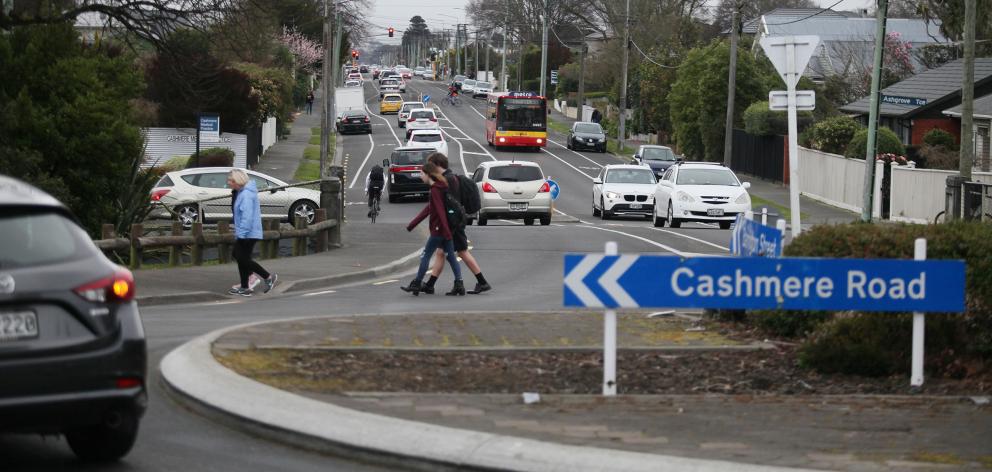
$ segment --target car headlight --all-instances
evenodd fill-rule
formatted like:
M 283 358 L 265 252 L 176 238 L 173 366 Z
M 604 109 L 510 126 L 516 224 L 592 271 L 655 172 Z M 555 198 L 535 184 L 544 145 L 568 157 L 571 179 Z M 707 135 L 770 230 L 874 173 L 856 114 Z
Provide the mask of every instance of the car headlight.
M 605 194 L 608 199 L 617 199 L 619 198 L 619 194 L 614 192 L 606 192 Z
M 680 191 L 679 193 L 678 191 L 678 200 L 682 202 L 689 203 L 694 202 L 694 198 L 689 194 L 685 192 Z
M 649 202 L 649 203 L 654 201 L 654 196 L 652 195 L 647 195 L 647 202 Z
M 605 142 L 607 140 L 604 138 L 600 138 L 598 141 L 601 143 Z
M 736 200 L 737 205 L 738 204 L 746 204 L 750 202 L 749 196 L 747 192 L 743 192 Z

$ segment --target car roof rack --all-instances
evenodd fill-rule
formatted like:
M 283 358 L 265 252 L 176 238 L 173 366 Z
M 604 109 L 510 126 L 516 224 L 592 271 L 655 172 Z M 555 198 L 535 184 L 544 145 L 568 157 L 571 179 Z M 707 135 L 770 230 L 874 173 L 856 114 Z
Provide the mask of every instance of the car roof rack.
M 727 167 L 721 162 L 697 161 L 679 160 L 681 161 L 676 161 L 675 165 L 694 164 L 707 165 L 711 165 L 723 167 Z

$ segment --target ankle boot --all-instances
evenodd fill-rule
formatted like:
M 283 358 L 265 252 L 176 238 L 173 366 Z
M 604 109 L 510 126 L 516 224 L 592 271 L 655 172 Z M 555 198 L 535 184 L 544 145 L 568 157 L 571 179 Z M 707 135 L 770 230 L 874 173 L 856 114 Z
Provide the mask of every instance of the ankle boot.
M 401 288 L 405 292 L 411 293 L 415 296 L 418 296 L 421 290 L 421 280 L 416 280 L 411 281 L 409 285 Z
M 462 296 L 466 294 L 466 291 L 462 280 L 455 280 L 454 285 L 452 291 L 446 293 L 445 295 L 450 296 Z
M 490 290 L 493 288 L 487 283 L 477 283 L 473 290 L 466 292 L 472 294 L 479 294 Z
M 435 294 L 435 287 L 434 287 L 437 277 L 431 276 L 427 281 L 422 284 L 421 289 L 421 293 L 428 294 Z

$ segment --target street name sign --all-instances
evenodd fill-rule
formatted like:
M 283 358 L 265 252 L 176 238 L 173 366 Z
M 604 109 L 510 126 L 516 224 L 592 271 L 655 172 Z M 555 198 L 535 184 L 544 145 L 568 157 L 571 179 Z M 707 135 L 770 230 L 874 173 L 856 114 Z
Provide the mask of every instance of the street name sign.
M 736 221 L 729 247 L 731 253 L 738 256 L 751 257 L 770 257 L 774 258 L 781 257 L 783 244 L 782 232 L 778 229 L 764 225 L 759 222 L 746 218 L 740 214 Z
M 815 109 L 815 91 L 809 90 L 796 90 L 796 95 L 797 105 L 796 109 L 800 111 L 811 111 Z M 769 94 L 769 109 L 775 111 L 787 111 L 788 107 L 788 91 L 771 91 Z
M 651 255 L 567 254 L 564 263 L 564 305 L 571 307 L 630 308 L 660 308 L 784 309 L 797 310 L 854 310 L 876 312 L 962 312 L 964 308 L 965 266 L 963 261 L 946 260 L 840 259 L 814 258 L 711 257 L 682 258 L 677 256 Z
M 924 106 L 929 102 L 925 99 L 910 97 L 906 97 L 885 95 L 881 95 L 881 102 L 897 105 L 913 106 L 914 107 Z

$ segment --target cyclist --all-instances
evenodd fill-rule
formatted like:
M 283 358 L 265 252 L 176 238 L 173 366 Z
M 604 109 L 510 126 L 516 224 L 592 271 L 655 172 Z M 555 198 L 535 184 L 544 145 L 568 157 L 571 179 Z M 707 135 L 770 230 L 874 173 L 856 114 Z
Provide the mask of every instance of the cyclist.
M 456 98 L 460 91 L 460 86 L 456 82 L 452 82 L 448 89 L 449 93 L 447 97 L 449 102 L 453 103 L 455 98 Z
M 372 168 L 366 178 L 365 185 L 365 192 L 368 197 L 368 204 L 369 208 L 368 217 L 371 218 L 373 209 L 373 200 L 381 198 L 381 192 L 385 184 L 384 170 L 380 165 L 376 164 Z

